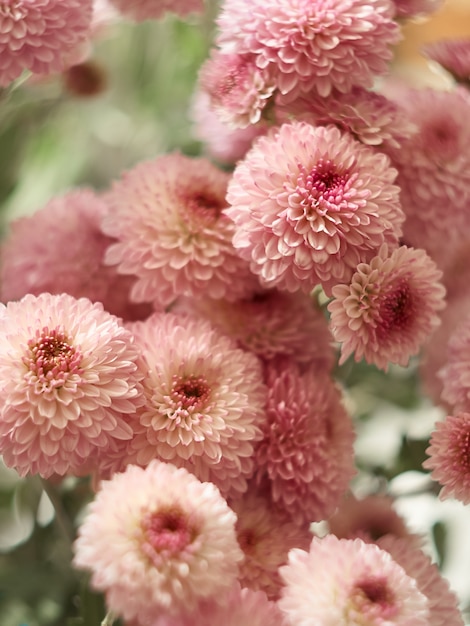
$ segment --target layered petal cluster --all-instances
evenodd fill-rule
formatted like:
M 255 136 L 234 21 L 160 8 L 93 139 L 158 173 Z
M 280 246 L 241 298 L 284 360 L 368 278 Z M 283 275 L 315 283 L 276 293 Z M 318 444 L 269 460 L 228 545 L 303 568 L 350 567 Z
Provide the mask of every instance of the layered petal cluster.
M 89 32 L 92 16 L 92 0 L 4 0 L 0 5 L 0 86 L 6 86 L 21 75 L 25 69 L 37 74 L 48 74 L 62 71 L 67 64 L 67 56 L 85 40 Z
M 443 389 L 442 398 L 458 411 L 470 411 L 470 379 L 469 375 L 470 369 L 470 317 L 467 310 L 464 309 L 464 317 L 453 331 L 450 337 L 447 347 L 447 360 L 446 365 L 437 373 L 443 383 Z
M 108 209 L 103 199 L 90 189 L 78 189 L 53 199 L 33 215 L 14 220 L 9 227 L 9 232 L 3 241 L 0 251 L 1 257 L 0 292 L 2 301 L 18 300 L 28 293 L 35 295 L 45 292 L 54 294 L 67 293 L 77 298 L 86 297 L 95 302 L 101 302 L 106 310 L 113 314 L 128 320 L 144 318 L 150 314 L 152 306 L 143 304 L 139 305 L 130 302 L 130 291 L 134 281 L 132 277 L 118 275 L 114 268 L 104 265 L 103 260 L 106 249 L 114 240 L 100 232 L 100 224 Z
M 266 373 L 268 387 L 267 418 L 263 429 L 264 437 L 257 449 L 256 456 L 258 482 L 269 489 L 271 499 L 277 508 L 288 513 L 292 520 L 299 524 L 326 519 L 333 513 L 355 473 L 353 450 L 354 433 L 350 416 L 346 413 L 339 391 L 329 377 L 311 368 L 302 373 L 292 363 L 289 367 L 277 368 L 273 365 L 269 366 Z
M 237 543 L 235 531 L 236 517 L 213 484 L 201 482 L 182 468 L 177 468 L 170 464 L 154 461 L 145 469 L 130 465 L 122 474 L 117 474 L 109 481 L 103 482 L 79 530 L 75 545 L 74 567 L 91 571 L 91 583 L 94 588 L 105 593 L 109 609 L 117 615 L 146 624 L 168 614 L 184 614 L 196 608 L 202 600 L 218 600 L 230 591 L 235 582 L 242 553 Z
M 301 290 L 308 292 L 320 282 L 327 292 L 337 283 L 348 281 L 359 263 L 370 260 L 384 242 L 397 246 L 404 217 L 399 200 L 399 188 L 393 184 L 397 174 L 386 156 L 357 141 L 350 135 L 332 126 L 316 127 L 303 122 L 285 123 L 268 136 L 259 137 L 246 156 L 236 167 L 228 188 L 227 199 L 231 206 L 224 211 L 235 223 L 236 231 L 233 241 L 240 254 L 251 262 L 251 267 L 267 286 L 275 286 L 291 292 Z
M 466 504 L 470 504 L 470 413 L 460 412 L 454 416 L 450 415 L 446 417 L 444 421 L 437 422 L 430 439 L 430 445 L 426 451 L 429 457 L 423 464 L 424 469 L 432 470 L 431 477 L 443 486 L 440 492 L 440 498 L 444 499 L 453 497 Z
M 109 247 L 105 257 L 108 264 L 117 265 L 119 273 L 136 275 L 138 279 L 132 291 L 132 298 L 138 302 L 152 300 L 164 307 L 180 295 L 199 295 L 203 293 L 210 297 L 234 299 L 245 296 L 252 291 L 255 281 L 246 263 L 239 258 L 232 244 L 233 224 L 222 212 L 226 205 L 225 195 L 229 176 L 203 158 L 191 158 L 176 154 L 160 156 L 155 160 L 141 163 L 123 175 L 121 181 L 116 181 L 106 197 L 111 211 L 102 224 L 106 234 L 120 241 Z
M 300 364 L 311 364 L 320 371 L 327 372 L 333 368 L 335 357 L 333 346 L 333 339 L 324 315 L 312 298 L 300 292 L 292 294 L 274 289 L 260 291 L 251 298 L 232 302 L 202 298 L 181 302 L 178 306 L 203 316 L 223 332 L 237 341 L 241 347 L 254 353 L 264 360 L 268 361 L 285 357 L 290 358 Z
M 281 576 L 286 584 L 279 606 L 289 619 L 289 623 L 307 626 L 327 625 L 346 626 L 429 626 L 429 601 L 419 589 L 415 580 L 384 550 L 373 544 L 366 543 L 358 539 L 353 540 L 339 539 L 331 534 L 322 539 L 313 538 L 309 552 L 295 549 L 290 552 L 288 565 L 281 568 Z
M 43 294 L 37 297 L 28 295 L 18 302 L 11 302 L 0 310 L 0 450 L 7 465 L 16 469 L 21 476 L 30 473 L 45 477 L 79 471 L 81 466 L 102 450 L 112 449 L 121 440 L 130 440 L 133 433 L 129 424 L 130 418 L 143 403 L 143 393 L 140 382 L 144 375 L 139 359 L 139 352 L 130 333 L 121 326 L 117 318 L 104 311 L 101 304 L 94 304 L 84 298 L 78 300 L 66 294 L 58 295 Z
M 193 12 L 202 12 L 204 7 L 203 0 L 109 0 L 123 15 L 138 22 L 153 19 L 159 19 L 168 11 L 184 17 Z
M 159 458 L 187 468 L 202 480 L 209 480 L 215 483 L 224 494 L 245 492 L 247 487 L 246 481 L 254 472 L 253 456 L 255 443 L 261 439 L 265 415 L 264 409 L 266 394 L 261 365 L 257 357 L 238 348 L 234 341 L 217 331 L 205 320 L 172 314 L 156 314 L 144 322 L 134 323 L 131 327 L 147 361 L 148 371 L 144 384 L 147 400 L 130 447 L 128 462 L 146 466 L 152 458 Z
M 393 20 L 395 9 L 392 0 L 296 0 L 225 0 L 218 21 L 219 32 L 216 42 L 224 54 L 253 54 L 258 67 L 273 74 L 279 91 L 284 94 L 314 89 L 322 96 L 327 96 L 334 87 L 345 94 L 355 85 L 371 86 L 374 76 L 386 73 L 392 54 L 389 47 L 399 39 L 399 28 Z
M 431 60 L 437 63 L 453 76 L 456 82 L 466 85 L 470 84 L 470 38 L 465 39 L 457 39 L 441 40 L 426 44 L 423 49 L 424 54 Z
M 402 246 L 390 254 L 385 245 L 369 264 L 360 263 L 349 285 L 339 285 L 333 288 L 334 299 L 328 306 L 331 316 L 331 329 L 336 340 L 342 343 L 340 363 L 344 363 L 352 353 L 356 361 L 363 359 L 386 371 L 390 362 L 406 366 L 410 357 L 417 353 L 426 339 L 440 323 L 438 312 L 445 307 L 445 290 L 439 281 L 443 274 L 424 251 Z

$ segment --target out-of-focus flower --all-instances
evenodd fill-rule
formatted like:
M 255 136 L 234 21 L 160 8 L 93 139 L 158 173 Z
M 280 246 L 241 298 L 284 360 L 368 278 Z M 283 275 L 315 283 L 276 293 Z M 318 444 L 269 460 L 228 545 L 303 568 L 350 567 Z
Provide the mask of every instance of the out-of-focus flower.
M 444 0 L 392 0 L 395 5 L 397 19 L 398 18 L 413 18 L 427 15 L 437 10 L 442 4 Z
M 309 553 L 295 548 L 289 553 L 289 564 L 281 568 L 280 573 L 286 584 L 279 605 L 292 624 L 301 624 L 305 626 L 327 625 L 362 626 L 428 626 L 428 600 L 418 588 L 415 580 L 406 573 L 403 567 L 393 560 L 389 553 L 374 544 L 365 543 L 359 539 L 351 540 L 339 539 L 331 534 L 322 539 L 313 538 Z
M 224 494 L 245 492 L 247 487 L 246 481 L 254 472 L 253 454 L 255 444 L 262 437 L 261 428 L 265 420 L 264 406 L 266 394 L 260 361 L 254 355 L 237 348 L 235 342 L 215 329 L 206 320 L 171 314 L 156 314 L 144 322 L 133 323 L 130 327 L 142 349 L 148 365 L 148 373 L 144 383 L 147 402 L 140 416 L 135 436 L 130 446 L 128 462 L 146 466 L 152 458 L 159 458 L 187 468 L 202 480 L 209 480 L 215 483 Z
M 85 40 L 89 32 L 92 16 L 92 0 L 7 0 L 0 3 L 0 86 L 6 86 L 21 75 L 25 69 L 37 74 L 48 74 L 60 72 L 67 66 L 68 55 Z
M 163 615 L 191 612 L 203 600 L 208 599 L 216 601 L 232 588 L 237 576 L 242 554 L 236 539 L 235 528 L 236 517 L 213 484 L 201 482 L 182 468 L 177 468 L 170 464 L 154 461 L 146 469 L 130 466 L 122 474 L 117 474 L 109 481 L 104 481 L 79 531 L 75 546 L 74 566 L 91 571 L 91 583 L 94 588 L 105 593 L 109 609 L 119 616 L 147 624 Z
M 141 163 L 123 175 L 122 180 L 115 182 L 106 199 L 111 209 L 103 224 L 104 232 L 120 241 L 109 247 L 105 257 L 107 264 L 117 264 L 119 273 L 136 275 L 138 279 L 130 294 L 136 302 L 152 300 L 164 308 L 180 295 L 198 296 L 202 293 L 213 298 L 235 299 L 249 295 L 257 283 L 250 272 L 247 263 L 238 256 L 232 244 L 234 225 L 222 211 L 227 205 L 225 197 L 229 175 L 218 169 L 204 158 L 191 158 L 175 154 L 160 157 L 152 161 Z
M 331 327 L 335 339 L 342 343 L 340 363 L 344 363 L 352 353 L 356 361 L 363 359 L 386 371 L 390 362 L 406 366 L 410 357 L 417 353 L 425 340 L 439 323 L 438 312 L 444 308 L 445 288 L 439 283 L 442 273 L 428 255 L 422 250 L 401 246 L 390 255 L 387 246 L 383 246 L 378 255 L 368 264 L 360 264 L 349 285 L 339 285 L 333 288 L 334 299 L 328 306 L 331 316 Z
M 271 499 L 276 507 L 288 513 L 291 519 L 299 524 L 326 519 L 333 513 L 346 490 L 355 471 L 353 455 L 353 442 L 354 436 L 351 419 L 342 404 L 340 393 L 329 377 L 312 368 L 302 373 L 292 363 L 279 368 L 274 365 L 267 366 L 266 378 L 268 387 L 267 418 L 263 428 L 264 437 L 257 449 L 256 456 L 257 470 L 256 477 L 258 482 L 269 489 Z
M 470 316 L 467 309 L 463 318 L 453 331 L 450 337 L 447 348 L 447 361 L 443 368 L 437 373 L 443 382 L 443 389 L 442 398 L 457 411 L 470 411 L 470 379 L 469 375 L 470 369 Z
M 374 76 L 386 73 L 392 54 L 389 46 L 396 43 L 399 37 L 399 29 L 393 18 L 395 8 L 391 0 L 351 0 L 326 4 L 304 0 L 293 3 L 289 0 L 225 0 L 218 21 L 219 33 L 216 41 L 223 54 L 253 54 L 258 68 L 269 71 L 275 78 L 277 88 L 284 94 L 314 89 L 322 96 L 327 96 L 334 87 L 342 92 L 349 92 L 354 85 L 371 86 Z
M 404 217 L 399 203 L 399 188 L 393 184 L 396 174 L 387 157 L 360 143 L 347 133 L 342 133 L 334 126 L 316 127 L 303 122 L 285 124 L 268 136 L 258 138 L 253 147 L 237 166 L 228 187 L 227 199 L 231 206 L 224 211 L 235 223 L 234 245 L 242 256 L 251 262 L 252 270 L 259 275 L 266 286 L 275 286 L 291 292 L 301 290 L 308 292 L 320 282 L 327 293 L 335 284 L 348 281 L 359 263 L 370 260 L 384 242 L 397 246 Z
M 0 450 L 7 465 L 16 469 L 21 475 L 37 473 L 44 477 L 76 471 L 103 449 L 113 448 L 115 442 L 131 439 L 133 433 L 128 420 L 144 402 L 140 381 L 144 374 L 139 364 L 139 354 L 131 334 L 120 325 L 118 319 L 104 311 L 101 304 L 93 304 L 84 298 L 78 300 L 66 294 L 57 295 L 43 294 L 37 297 L 28 295 L 18 302 L 11 302 L 0 310 Z
M 0 248 L 1 269 L 0 292 L 2 301 L 17 300 L 29 293 L 36 295 L 45 292 L 54 294 L 67 293 L 77 298 L 86 297 L 95 302 L 101 302 L 106 310 L 113 314 L 128 320 L 140 319 L 148 316 L 152 310 L 151 304 L 137 304 L 130 302 L 130 291 L 135 279 L 131 277 L 119 275 L 116 270 L 103 264 L 104 253 L 113 240 L 101 232 L 100 223 L 107 211 L 107 206 L 97 194 L 88 189 L 78 189 L 55 198 L 31 216 L 19 218 L 10 224 L 9 231 Z
M 470 38 L 468 39 L 461 39 L 441 40 L 426 44 L 423 48 L 423 53 L 431 60 L 437 63 L 453 76 L 456 82 L 466 85 L 470 85 Z
M 110 0 L 111 4 L 115 6 L 122 14 L 129 18 L 139 22 L 151 19 L 159 19 L 168 11 L 184 17 L 194 12 L 202 12 L 204 7 L 203 0 Z

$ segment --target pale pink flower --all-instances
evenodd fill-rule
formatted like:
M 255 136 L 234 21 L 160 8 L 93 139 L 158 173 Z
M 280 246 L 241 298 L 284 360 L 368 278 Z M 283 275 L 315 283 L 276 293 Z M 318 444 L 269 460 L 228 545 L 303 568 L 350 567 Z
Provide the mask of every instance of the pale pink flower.
M 437 373 L 443 383 L 443 389 L 442 398 L 457 411 L 470 411 L 470 379 L 469 375 L 470 369 L 470 316 L 468 310 L 464 309 L 464 314 L 462 319 L 458 325 L 454 328 L 449 340 L 447 348 L 447 361 L 444 367 Z M 467 299 L 464 303 L 468 303 Z
M 382 550 L 386 550 L 399 565 L 403 568 L 407 575 L 414 579 L 420 592 L 427 598 L 429 611 L 428 626 L 465 626 L 458 608 L 458 599 L 455 593 L 450 590 L 449 584 L 440 573 L 437 565 L 432 563 L 430 559 L 420 548 L 416 543 L 411 543 L 407 539 L 388 535 L 379 539 L 377 543 Z
M 237 341 L 242 348 L 253 352 L 264 360 L 275 360 L 281 357 L 288 357 L 301 364 L 311 364 L 324 373 L 332 370 L 335 360 L 335 352 L 333 348 L 333 340 L 325 316 L 312 298 L 300 292 L 292 294 L 273 290 L 260 291 L 251 298 L 230 302 L 223 300 L 213 300 L 206 298 L 193 299 L 179 302 L 177 308 L 186 309 L 207 318 L 212 324 Z
M 285 365 L 281 369 L 271 365 L 267 367 L 266 379 L 269 388 L 266 412 L 268 416 L 263 429 L 264 437 L 257 449 L 256 456 L 257 470 L 256 477 L 258 482 L 269 489 L 272 501 L 278 509 L 283 510 L 298 524 L 326 519 L 332 514 L 346 490 L 355 471 L 353 453 L 354 436 L 351 418 L 346 412 L 339 391 L 329 377 L 312 368 L 301 373 L 293 364 Z
M 262 117 L 263 111 L 269 102 L 275 89 L 275 84 L 268 71 L 259 69 L 255 63 L 254 55 L 224 54 L 214 49 L 211 56 L 202 66 L 199 77 L 200 89 L 209 96 L 211 106 L 222 122 L 234 128 L 245 128 L 260 121 Z
M 237 515 L 236 529 L 238 542 L 244 553 L 244 559 L 240 566 L 239 580 L 243 587 L 264 591 L 271 600 L 278 599 L 282 585 L 278 570 L 280 566 L 287 562 L 287 554 L 291 548 L 297 548 L 308 549 L 312 538 L 308 523 L 301 526 L 292 522 L 286 514 L 273 508 L 268 498 L 258 493 L 253 488 L 241 498 L 228 502 Z
M 139 353 L 131 334 L 120 325 L 118 319 L 104 311 L 101 304 L 93 304 L 84 298 L 78 300 L 66 294 L 58 295 L 43 294 L 37 297 L 28 295 L 18 302 L 11 302 L 0 310 L 0 450 L 7 465 L 16 469 L 20 474 L 37 473 L 44 477 L 75 471 L 103 449 L 111 448 L 121 440 L 130 440 L 132 435 L 129 419 L 144 402 L 140 381 L 144 375 L 139 360 Z
M 37 74 L 48 74 L 62 71 L 66 67 L 68 55 L 87 38 L 92 16 L 92 0 L 4 0 L 0 5 L 0 86 L 6 86 L 21 75 L 25 69 Z
M 426 57 L 435 62 L 449 72 L 457 82 L 468 86 L 470 83 L 470 38 L 465 39 L 459 39 L 441 40 L 429 43 L 423 47 L 423 51 Z
M 279 606 L 289 619 L 289 623 L 309 626 L 429 626 L 428 618 L 429 612 L 427 598 L 418 588 L 415 580 L 384 550 L 373 544 L 366 543 L 358 539 L 353 540 L 339 539 L 331 534 L 322 539 L 313 538 L 309 553 L 295 548 L 289 553 L 289 564 L 281 568 L 281 576 L 286 584 Z
M 133 323 L 130 327 L 143 351 L 149 369 L 144 382 L 147 402 L 136 426 L 136 434 L 130 446 L 128 462 L 146 466 L 152 458 L 159 458 L 187 468 L 202 480 L 209 480 L 215 483 L 224 494 L 245 492 L 247 486 L 246 481 L 254 472 L 253 456 L 255 443 L 262 437 L 261 428 L 265 420 L 264 406 L 266 394 L 260 361 L 253 355 L 237 348 L 235 342 L 215 329 L 205 320 L 172 314 L 156 314 L 144 322 Z
M 277 88 L 283 93 L 316 90 L 321 96 L 327 96 L 334 87 L 342 92 L 349 92 L 354 85 L 371 86 L 374 76 L 385 73 L 392 56 L 390 48 L 399 38 L 399 28 L 393 20 L 394 6 L 391 0 L 357 0 L 317 2 L 310 0 L 225 0 L 218 18 L 219 33 L 216 42 L 224 54 L 252 54 L 259 69 L 269 71 L 275 78 Z
M 202 12 L 204 7 L 203 0 L 109 0 L 123 15 L 138 22 L 153 19 L 160 19 L 168 11 L 177 14 L 178 16 L 185 17 L 189 14 L 195 12 Z
M 180 295 L 199 295 L 203 293 L 209 297 L 236 299 L 250 294 L 256 283 L 246 263 L 239 258 L 232 244 L 234 225 L 222 212 L 227 205 L 225 197 L 229 176 L 203 158 L 191 158 L 177 154 L 160 156 L 155 160 L 141 163 L 123 175 L 122 180 L 115 182 L 106 199 L 111 209 L 103 224 L 104 232 L 120 241 L 109 247 L 105 259 L 108 264 L 118 264 L 119 273 L 136 275 L 138 279 L 131 292 L 132 298 L 137 302 L 153 300 L 163 308 Z
M 100 224 L 107 211 L 107 204 L 91 189 L 78 189 L 52 199 L 41 209 L 32 215 L 14 220 L 9 226 L 9 231 L 0 248 L 1 260 L 0 292 L 2 301 L 18 300 L 28 293 L 35 295 L 45 292 L 54 294 L 67 293 L 77 298 L 86 297 L 95 302 L 101 302 L 107 311 L 125 319 L 138 319 L 148 316 L 152 310 L 149 304 L 136 305 L 130 302 L 129 293 L 134 282 L 133 278 L 117 274 L 115 269 L 104 265 L 103 258 L 107 247 L 115 241 L 101 233 Z
M 108 609 L 127 620 L 136 619 L 146 624 L 162 615 L 190 612 L 204 599 L 217 600 L 230 590 L 235 582 L 242 553 L 237 543 L 235 531 L 236 517 L 213 484 L 201 482 L 182 468 L 177 468 L 170 464 L 154 461 L 145 469 L 130 465 L 122 474 L 117 474 L 109 481 L 103 482 L 78 533 L 78 538 L 75 543 L 74 567 L 91 571 L 91 583 L 94 588 L 105 593 Z
M 444 0 L 392 0 L 395 5 L 396 15 L 397 18 L 412 18 L 424 16 L 434 12 L 443 4 Z
M 251 267 L 268 287 L 276 286 L 287 291 L 309 291 L 319 283 L 328 291 L 337 283 L 349 280 L 358 264 L 374 257 L 383 242 L 397 246 L 404 217 L 399 202 L 399 188 L 393 184 L 396 174 L 387 157 L 362 144 L 333 126 L 315 127 L 303 122 L 285 124 L 268 136 L 259 138 L 243 160 L 236 167 L 228 188 L 227 198 L 231 207 L 224 212 L 235 222 L 234 244 L 242 256 L 251 262 Z
M 402 246 L 390 254 L 384 245 L 378 255 L 367 264 L 360 264 L 349 285 L 339 285 L 333 288 L 333 300 L 328 306 L 331 316 L 331 329 L 336 340 L 342 343 L 340 363 L 344 363 L 352 353 L 357 362 L 363 358 L 369 363 L 373 363 L 379 368 L 387 370 L 389 361 L 406 367 L 411 356 L 417 354 L 423 343 L 440 322 L 438 312 L 444 308 L 445 288 L 439 283 L 442 273 L 424 251 Z

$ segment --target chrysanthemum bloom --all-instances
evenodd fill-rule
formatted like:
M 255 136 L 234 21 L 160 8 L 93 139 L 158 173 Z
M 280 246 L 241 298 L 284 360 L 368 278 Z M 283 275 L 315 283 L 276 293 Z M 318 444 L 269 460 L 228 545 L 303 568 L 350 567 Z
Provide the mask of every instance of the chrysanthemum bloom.
M 104 222 L 104 232 L 120 241 L 107 249 L 106 262 L 112 265 L 117 264 L 119 273 L 138 275 L 138 280 L 132 291 L 132 297 L 136 302 L 153 300 L 163 307 L 169 304 L 179 295 L 199 295 L 203 293 L 209 297 L 235 299 L 252 292 L 255 281 L 245 261 L 240 259 L 232 244 L 234 225 L 222 212 L 227 205 L 225 197 L 229 175 L 219 170 L 206 159 L 185 157 L 179 154 L 172 154 L 139 164 L 115 183 L 106 198 L 111 210 Z
M 264 591 L 271 600 L 276 600 L 279 596 L 282 583 L 278 571 L 280 566 L 286 564 L 288 551 L 294 547 L 307 550 L 312 539 L 312 534 L 309 529 L 309 523 L 301 526 L 292 522 L 286 514 L 274 509 L 268 499 L 253 489 L 248 492 L 241 498 L 228 502 L 237 515 L 236 529 L 238 542 L 244 553 L 244 559 L 240 566 L 239 580 L 243 587 Z
M 428 15 L 437 10 L 442 4 L 444 0 L 393 0 L 395 6 L 397 18 L 411 18 Z
M 331 327 L 335 339 L 342 343 L 340 365 L 352 354 L 357 362 L 363 359 L 386 371 L 390 362 L 406 366 L 411 356 L 415 355 L 439 322 L 438 312 L 444 308 L 445 288 L 439 283 L 442 273 L 428 255 L 422 250 L 401 246 L 390 255 L 387 246 L 383 246 L 378 255 L 368 264 L 360 264 L 349 285 L 339 285 L 333 288 L 334 299 L 328 306 L 331 316 Z
M 392 0 L 355 0 L 322 2 L 282 0 L 225 0 L 218 20 L 219 32 L 216 42 L 224 54 L 253 54 L 256 58 L 256 65 L 263 70 L 269 70 L 275 77 L 277 88 L 284 94 L 315 89 L 321 96 L 327 96 L 334 87 L 344 93 L 356 85 L 371 86 L 374 76 L 386 73 L 392 55 L 390 46 L 399 40 L 399 29 L 393 18 L 395 8 Z
M 224 494 L 244 492 L 247 487 L 246 480 L 254 472 L 254 444 L 261 439 L 261 427 L 265 419 L 264 407 L 266 394 L 260 361 L 254 355 L 237 348 L 235 342 L 215 329 L 206 320 L 171 314 L 156 314 L 146 321 L 131 324 L 132 329 L 148 363 L 148 374 L 144 381 L 147 403 L 139 418 L 140 424 L 135 427 L 137 433 L 130 446 L 128 462 L 146 466 L 152 458 L 159 458 L 187 468 L 202 480 L 209 480 L 215 483 Z
M 85 40 L 89 30 L 92 16 L 92 0 L 5 0 L 0 3 L 0 86 L 6 86 L 21 75 L 25 69 L 37 74 L 48 74 L 62 71 L 67 64 L 67 55 Z
M 470 368 L 470 316 L 467 309 L 464 317 L 453 331 L 450 337 L 447 348 L 447 364 L 439 371 L 438 375 L 443 382 L 443 389 L 442 398 L 457 411 L 470 411 L 470 380 L 469 376 Z
M 378 93 L 357 86 L 350 92 L 344 94 L 335 90 L 325 99 L 314 92 L 302 95 L 294 100 L 283 97 L 281 93 L 276 99 L 276 119 L 282 123 L 293 118 L 317 125 L 334 124 L 344 131 L 348 131 L 357 139 L 366 145 L 377 146 L 384 144 L 388 144 L 399 147 L 401 141 L 410 137 L 415 131 L 415 127 L 409 120 L 402 108 L 395 102 Z
M 144 377 L 139 361 L 139 353 L 131 334 L 120 325 L 117 318 L 104 311 L 101 304 L 93 304 L 85 298 L 77 300 L 67 294 L 57 295 L 43 294 L 37 297 L 29 295 L 18 302 L 11 302 L 0 310 L 0 450 L 7 465 L 16 469 L 20 474 L 37 473 L 44 477 L 76 471 L 91 456 L 121 440 L 132 439 L 132 430 L 128 423 L 129 419 L 143 403 L 143 394 L 139 381 Z
M 77 298 L 86 297 L 95 302 L 101 302 L 106 310 L 125 319 L 140 319 L 149 315 L 151 311 L 150 305 L 137 305 L 130 302 L 129 292 L 134 282 L 133 278 L 117 274 L 116 270 L 103 264 L 104 253 L 113 240 L 101 232 L 100 223 L 107 211 L 107 206 L 97 194 L 88 189 L 78 189 L 55 198 L 31 216 L 23 217 L 12 222 L 0 249 L 1 261 L 0 294 L 3 301 L 18 300 L 28 293 L 35 295 L 45 292 L 54 294 L 67 293 Z
M 423 467 L 432 471 L 431 477 L 443 486 L 440 492 L 441 499 L 454 497 L 466 504 L 470 504 L 470 413 L 460 412 L 454 416 L 450 415 L 446 417 L 444 421 L 436 423 L 430 441 L 430 445 L 426 451 L 430 458 L 424 461 Z
M 384 241 L 397 246 L 404 217 L 399 202 L 399 188 L 393 184 L 396 174 L 387 157 L 360 143 L 347 133 L 342 133 L 333 126 L 315 127 L 303 122 L 294 122 L 282 126 L 270 135 L 258 139 L 243 161 L 239 163 L 229 184 L 227 198 L 231 207 L 224 212 L 235 222 L 234 244 L 242 256 L 251 262 L 251 267 L 268 287 L 276 286 L 291 292 L 301 290 L 308 292 L 320 282 L 328 292 L 336 283 L 348 281 L 359 263 L 369 260 L 376 254 Z
M 382 550 L 386 550 L 396 562 L 405 570 L 406 574 L 415 580 L 419 590 L 428 600 L 429 617 L 427 622 L 429 626 L 464 626 L 464 622 L 458 608 L 458 599 L 455 593 L 451 591 L 448 582 L 442 577 L 436 564 L 432 563 L 430 559 L 420 548 L 416 543 L 412 544 L 405 538 L 399 538 L 391 535 L 387 535 L 379 539 L 377 543 Z
M 441 40 L 426 44 L 423 48 L 423 53 L 431 60 L 437 63 L 453 76 L 456 81 L 465 85 L 470 85 L 470 38 L 465 39 L 459 39 Z
M 335 359 L 332 336 L 325 317 L 312 298 L 300 292 L 293 294 L 272 290 L 260 291 L 251 298 L 232 302 L 202 298 L 179 302 L 177 306 L 196 313 L 210 320 L 212 324 L 237 341 L 242 348 L 253 352 L 264 360 L 278 359 L 282 357 L 288 357 L 301 364 L 310 364 L 325 373 L 332 370 Z
M 431 255 L 442 250 L 442 241 L 446 240 L 448 249 L 469 229 L 468 207 L 470 199 L 470 156 L 468 148 L 470 141 L 470 128 L 468 124 L 470 113 L 470 96 L 461 88 L 450 91 L 401 89 L 389 95 L 397 99 L 417 128 L 417 132 L 408 139 L 403 141 L 398 149 L 388 148 L 387 152 L 398 171 L 397 183 L 401 190 L 400 196 L 406 219 L 403 227 L 405 244 L 426 249 Z
M 344 494 L 355 471 L 353 455 L 353 441 L 354 437 L 351 418 L 344 409 L 339 391 L 327 375 L 321 375 L 313 367 L 302 374 L 292 363 L 289 367 L 277 368 L 273 365 L 268 367 L 266 376 L 268 385 L 267 418 L 263 429 L 264 437 L 257 449 L 256 456 L 257 471 L 256 478 L 259 483 L 268 482 L 272 501 L 277 508 L 288 513 L 292 520 L 299 524 L 326 519 L 332 514 Z
M 105 593 L 108 607 L 114 613 L 128 620 L 136 619 L 147 624 L 161 615 L 183 613 L 193 610 L 203 599 L 216 600 L 230 590 L 236 579 L 242 554 L 236 539 L 235 528 L 236 517 L 213 484 L 201 482 L 182 468 L 156 461 L 144 469 L 131 465 L 122 473 L 103 483 L 79 531 L 75 546 L 74 566 L 91 571 L 91 583 L 94 588 Z
M 182 17 L 186 17 L 190 13 L 203 11 L 203 0 L 110 0 L 113 5 L 125 16 L 138 22 L 144 21 L 150 19 L 159 19 L 168 11 L 176 14 Z
M 289 564 L 281 568 L 280 573 L 286 585 L 279 606 L 289 619 L 289 623 L 307 626 L 429 626 L 428 600 L 418 588 L 415 580 L 406 573 L 403 567 L 393 560 L 389 553 L 374 544 L 369 544 L 357 539 L 353 540 L 339 539 L 331 534 L 322 539 L 313 538 L 309 553 L 295 548 L 289 553 Z
M 390 534 L 399 537 L 411 538 L 411 534 L 402 517 L 393 509 L 393 499 L 383 495 L 372 495 L 359 499 L 350 494 L 342 500 L 333 516 L 329 518 L 328 523 L 330 532 L 340 538 L 352 539 L 359 538 L 368 542 L 376 542 L 380 537 Z
M 203 64 L 199 77 L 199 82 L 201 90 L 209 95 L 211 106 L 218 115 L 221 121 L 229 125 L 233 128 L 245 128 L 260 121 L 264 109 L 268 104 L 275 89 L 275 84 L 268 70 L 260 70 L 255 63 L 254 55 L 222 54 L 214 48 L 211 57 Z

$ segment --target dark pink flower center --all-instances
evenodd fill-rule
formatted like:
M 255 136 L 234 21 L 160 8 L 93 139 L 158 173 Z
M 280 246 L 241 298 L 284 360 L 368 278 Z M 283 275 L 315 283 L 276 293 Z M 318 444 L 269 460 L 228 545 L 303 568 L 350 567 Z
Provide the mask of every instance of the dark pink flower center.
M 158 559 L 159 555 L 173 556 L 182 552 L 193 542 L 197 535 L 197 530 L 194 524 L 190 523 L 187 514 L 177 508 L 154 512 L 145 516 L 142 522 L 142 528 L 144 532 L 144 536 L 143 551 L 153 560 Z
M 55 387 L 63 385 L 70 374 L 80 373 L 80 364 L 82 356 L 80 350 L 72 345 L 68 337 L 63 329 L 58 328 L 50 330 L 47 326 L 40 331 L 36 331 L 36 336 L 28 342 L 28 352 L 23 358 L 23 362 L 31 373 L 41 382 Z
M 303 198 L 301 203 L 307 216 L 315 214 L 320 215 L 324 215 L 331 211 L 336 212 L 341 210 L 349 176 L 347 173 L 339 173 L 335 164 L 330 160 L 326 160 L 320 159 L 307 174 L 304 170 L 299 176 L 297 182 L 297 190 Z
M 453 449 L 450 455 L 456 466 L 461 473 L 462 478 L 465 479 L 470 475 L 470 430 L 461 429 L 456 435 L 455 440 L 453 443 Z
M 407 330 L 414 316 L 414 305 L 412 293 L 409 283 L 406 279 L 403 279 L 395 284 L 392 290 L 385 294 L 381 299 L 379 307 L 379 325 L 377 331 L 379 337 L 384 337 L 388 335 L 392 332 L 403 331 Z
M 188 190 L 179 194 L 179 199 L 182 207 L 186 222 L 186 227 L 191 231 L 198 232 L 201 227 L 212 224 L 218 220 L 222 211 L 226 206 L 225 199 L 207 190 L 196 191 L 194 190 Z
M 372 618 L 379 617 L 382 619 L 389 619 L 396 615 L 398 608 L 396 604 L 394 593 L 387 584 L 386 578 L 370 576 L 361 580 L 355 584 L 351 593 L 350 597 L 354 610 Z
M 184 410 L 194 410 L 201 407 L 206 401 L 209 395 L 210 389 L 209 385 L 204 377 L 189 376 L 188 378 L 175 377 L 171 394 L 174 403 L 180 408 Z
M 241 548 L 245 554 L 252 554 L 254 551 L 258 542 L 258 538 L 255 532 L 252 528 L 245 528 L 238 532 L 237 539 L 239 544 Z

